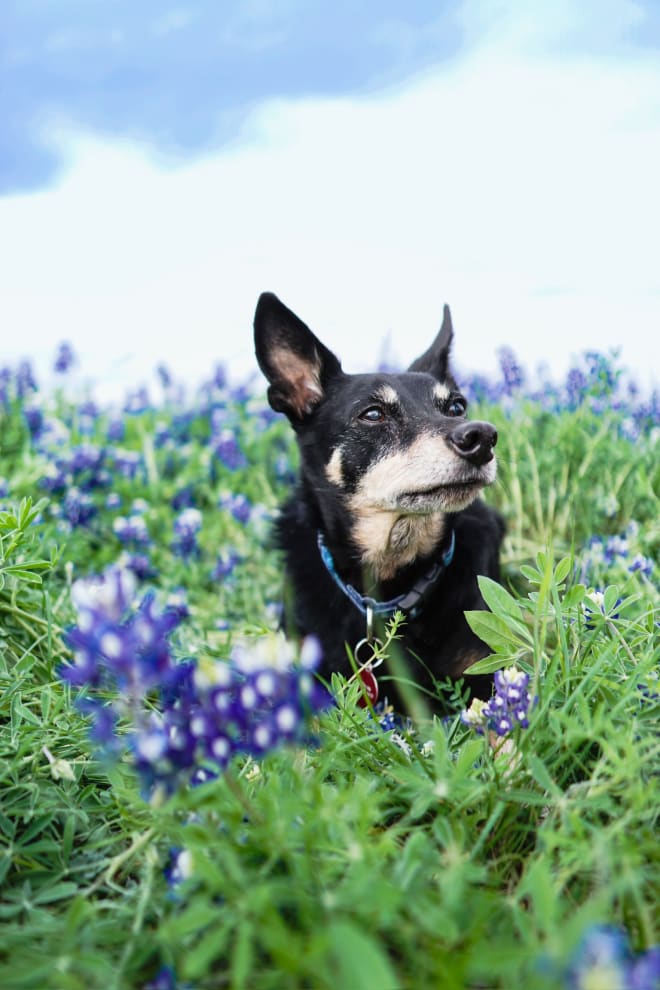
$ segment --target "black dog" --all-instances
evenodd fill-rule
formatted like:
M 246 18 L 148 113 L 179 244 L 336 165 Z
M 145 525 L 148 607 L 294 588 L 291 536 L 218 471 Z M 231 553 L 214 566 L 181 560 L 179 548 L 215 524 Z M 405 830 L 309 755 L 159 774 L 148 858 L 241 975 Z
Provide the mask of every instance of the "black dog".
M 436 682 L 460 678 L 465 668 L 490 652 L 468 627 L 463 611 L 486 608 L 477 584 L 477 574 L 499 579 L 499 549 L 505 528 L 499 514 L 476 498 L 481 488 L 494 482 L 496 430 L 490 423 L 465 420 L 467 404 L 449 371 L 448 360 L 453 333 L 449 309 L 445 306 L 443 324 L 433 344 L 405 373 L 345 374 L 336 356 L 273 293 L 260 296 L 254 322 L 257 363 L 270 383 L 268 398 L 272 408 L 287 415 L 296 434 L 301 458 L 299 482 L 278 519 L 277 534 L 293 596 L 293 621 L 300 635 L 315 634 L 323 649 L 322 675 L 353 673 L 346 651 L 372 635 L 370 625 L 401 610 L 406 617 L 398 643 L 405 661 L 404 679 L 414 682 L 437 702 Z M 466 678 L 473 695 L 487 698 L 492 690 L 489 676 Z M 394 680 L 388 682 L 389 701 L 401 701 Z

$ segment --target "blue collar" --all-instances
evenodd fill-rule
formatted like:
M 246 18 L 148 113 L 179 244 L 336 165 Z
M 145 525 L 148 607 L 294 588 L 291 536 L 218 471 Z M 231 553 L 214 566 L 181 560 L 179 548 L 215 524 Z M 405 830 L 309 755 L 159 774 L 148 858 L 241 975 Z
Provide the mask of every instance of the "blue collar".
M 437 580 L 450 564 L 454 556 L 455 544 L 455 534 L 452 528 L 449 547 L 427 573 L 421 576 L 409 591 L 387 601 L 380 602 L 368 596 L 361 595 L 354 587 L 344 582 L 338 573 L 331 553 L 326 545 L 321 530 L 317 534 L 317 541 L 321 557 L 326 568 L 336 584 L 364 616 L 370 610 L 373 615 L 391 616 L 398 610 L 408 613 L 411 618 L 415 618 L 421 611 Z

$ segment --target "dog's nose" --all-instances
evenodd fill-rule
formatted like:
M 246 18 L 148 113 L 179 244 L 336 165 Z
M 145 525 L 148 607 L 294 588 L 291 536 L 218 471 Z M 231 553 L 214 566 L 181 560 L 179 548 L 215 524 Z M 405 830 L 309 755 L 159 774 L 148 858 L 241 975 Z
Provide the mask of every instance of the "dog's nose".
M 458 454 L 476 466 L 484 465 L 493 459 L 493 448 L 497 442 L 497 431 L 490 423 L 479 421 L 459 423 L 452 431 L 449 437 L 450 442 Z

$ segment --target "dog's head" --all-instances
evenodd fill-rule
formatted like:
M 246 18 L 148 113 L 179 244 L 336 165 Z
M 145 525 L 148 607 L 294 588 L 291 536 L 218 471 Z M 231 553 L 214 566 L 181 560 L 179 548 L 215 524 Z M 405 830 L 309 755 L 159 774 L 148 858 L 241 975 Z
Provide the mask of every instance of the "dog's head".
M 324 492 L 337 496 L 355 521 L 352 536 L 372 563 L 389 550 L 400 547 L 399 565 L 423 550 L 419 534 L 428 533 L 428 543 L 437 538 L 445 514 L 467 508 L 483 487 L 495 481 L 496 463 L 493 452 L 498 433 L 490 423 L 466 420 L 467 403 L 449 370 L 449 354 L 453 333 L 449 308 L 445 306 L 441 329 L 428 350 L 403 373 L 345 374 L 337 357 L 274 294 L 263 293 L 258 302 L 254 323 L 257 360 L 269 383 L 268 396 L 272 408 L 286 414 L 298 436 L 304 475 L 322 500 Z

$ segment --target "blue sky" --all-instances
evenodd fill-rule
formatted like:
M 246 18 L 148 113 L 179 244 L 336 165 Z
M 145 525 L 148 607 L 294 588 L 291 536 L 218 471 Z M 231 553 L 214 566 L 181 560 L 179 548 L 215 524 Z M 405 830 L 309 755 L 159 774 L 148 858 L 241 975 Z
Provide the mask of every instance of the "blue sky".
M 256 296 L 263 289 L 275 290 L 341 354 L 348 370 L 367 367 L 387 334 L 401 360 L 412 359 L 435 331 L 444 300 L 453 305 L 457 357 L 464 367 L 489 370 L 497 346 L 511 344 L 529 366 L 542 360 L 559 369 L 580 350 L 621 345 L 624 361 L 643 377 L 657 367 L 660 320 L 660 59 L 660 8 L 651 0 L 563 0 L 532 4 L 517 0 L 449 0 L 445 2 L 314 3 L 291 0 L 186 3 L 4 0 L 0 14 L 0 300 L 4 359 L 30 353 L 45 361 L 60 339 L 71 338 L 89 372 L 106 383 L 132 382 L 164 359 L 192 379 L 223 358 L 242 375 L 253 366 L 249 326 Z

